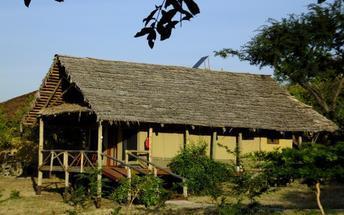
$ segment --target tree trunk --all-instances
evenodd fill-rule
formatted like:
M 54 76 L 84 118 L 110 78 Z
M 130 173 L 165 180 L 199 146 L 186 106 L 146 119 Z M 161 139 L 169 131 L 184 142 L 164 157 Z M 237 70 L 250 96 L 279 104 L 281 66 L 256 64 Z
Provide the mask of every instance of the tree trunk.
M 320 182 L 318 182 L 320 181 L 316 182 L 316 198 L 318 207 L 320 210 L 322 215 L 325 215 L 325 212 L 321 203 L 320 196 L 321 191 L 320 188 Z

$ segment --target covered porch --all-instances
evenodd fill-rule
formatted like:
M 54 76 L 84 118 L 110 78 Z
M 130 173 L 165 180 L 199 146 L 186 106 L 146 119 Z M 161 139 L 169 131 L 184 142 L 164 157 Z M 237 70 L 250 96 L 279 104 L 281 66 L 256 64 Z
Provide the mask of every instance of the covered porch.
M 86 173 L 92 171 L 97 171 L 98 190 L 97 191 L 99 201 L 101 197 L 101 186 L 102 175 L 114 181 L 119 181 L 124 178 L 131 179 L 133 174 L 143 175 L 150 174 L 157 176 L 171 175 L 184 182 L 184 178 L 171 172 L 169 168 L 157 164 L 152 162 L 151 144 L 153 129 L 148 127 L 145 143 L 148 146 L 142 150 L 137 147 L 137 137 L 138 129 L 127 125 L 126 123 L 119 123 L 115 124 L 105 121 L 98 121 L 96 116 L 90 109 L 82 107 L 78 105 L 67 105 L 62 112 L 60 107 L 46 108 L 40 111 L 39 120 L 39 136 L 38 169 L 37 194 L 40 194 L 44 177 L 49 177 L 55 172 L 60 172 L 64 173 L 65 185 L 66 190 L 70 187 L 70 175 L 76 173 Z M 187 197 L 187 188 L 183 187 L 183 195 Z

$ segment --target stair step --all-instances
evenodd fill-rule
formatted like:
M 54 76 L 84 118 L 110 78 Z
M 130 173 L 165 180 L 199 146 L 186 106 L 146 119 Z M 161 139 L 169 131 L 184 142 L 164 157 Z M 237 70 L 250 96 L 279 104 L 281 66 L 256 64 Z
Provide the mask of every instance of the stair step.
M 103 170 L 103 174 L 107 177 L 111 179 L 116 181 L 120 181 L 122 179 L 127 177 L 127 169 L 126 169 L 123 167 L 104 167 Z M 141 171 L 132 170 L 135 172 L 137 172 L 147 174 L 153 172 L 146 168 L 137 168 Z M 159 177 L 160 176 L 169 175 L 169 174 L 162 170 L 158 169 L 157 173 Z M 167 167 L 166 170 L 170 171 L 169 167 L 168 169 Z

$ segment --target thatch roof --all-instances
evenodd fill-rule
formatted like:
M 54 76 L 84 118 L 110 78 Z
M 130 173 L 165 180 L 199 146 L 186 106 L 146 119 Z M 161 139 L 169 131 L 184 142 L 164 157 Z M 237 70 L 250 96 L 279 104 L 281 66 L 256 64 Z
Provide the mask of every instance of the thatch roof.
M 333 131 L 338 128 L 335 124 L 318 113 L 310 107 L 296 100 L 286 90 L 281 88 L 270 76 L 205 70 L 173 66 L 156 65 L 73 57 L 57 55 L 55 61 L 60 66 L 64 68 L 70 82 L 75 84 L 80 90 L 88 103 L 97 116 L 99 120 L 172 124 L 217 127 L 252 128 L 286 131 Z
M 78 105 L 79 104 L 72 104 L 64 103 L 66 104 L 61 104 L 61 105 L 44 108 L 39 111 L 39 114 L 45 116 L 62 114 L 67 113 L 81 113 L 85 112 L 88 113 L 92 113 L 92 110 L 86 107 Z

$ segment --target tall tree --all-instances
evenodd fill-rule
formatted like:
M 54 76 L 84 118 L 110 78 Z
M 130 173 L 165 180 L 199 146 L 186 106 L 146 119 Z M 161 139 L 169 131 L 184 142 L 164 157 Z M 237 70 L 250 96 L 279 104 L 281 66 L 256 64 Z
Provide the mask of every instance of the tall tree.
M 270 19 L 268 24 L 260 28 L 259 33 L 254 37 L 239 50 L 229 49 L 224 49 L 214 54 L 222 57 L 237 56 L 240 60 L 247 61 L 253 65 L 257 65 L 261 67 L 272 67 L 274 70 L 274 75 L 279 81 L 292 84 L 298 84 L 314 98 L 322 113 L 331 119 L 335 120 L 338 109 L 339 98 L 343 95 L 344 81 L 344 62 L 343 58 L 344 54 L 344 17 L 342 4 L 343 0 L 336 0 L 331 4 L 318 5 L 314 4 L 309 5 L 309 12 L 298 15 L 292 15 L 279 21 Z

